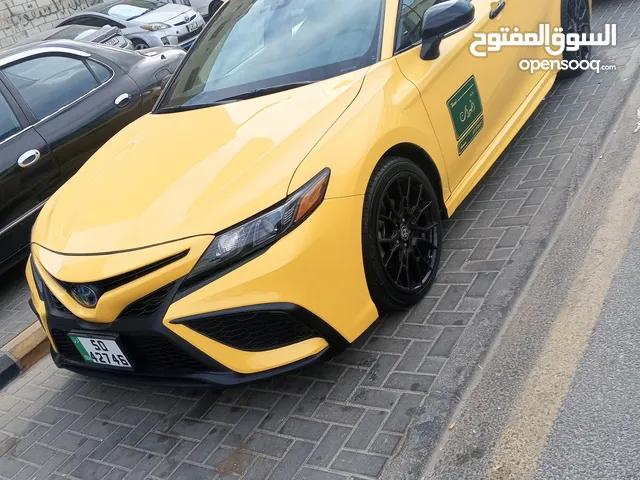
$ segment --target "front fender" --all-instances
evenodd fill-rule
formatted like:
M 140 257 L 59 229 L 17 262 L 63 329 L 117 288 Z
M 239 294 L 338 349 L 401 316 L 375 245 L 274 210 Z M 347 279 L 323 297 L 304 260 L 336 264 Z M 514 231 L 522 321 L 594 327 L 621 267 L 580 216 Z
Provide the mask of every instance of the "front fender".
M 326 166 L 331 169 L 331 178 L 326 195 L 327 198 L 337 198 L 364 194 L 373 171 L 380 160 L 391 148 L 401 144 L 412 144 L 424 150 L 433 161 L 440 175 L 445 201 L 450 193 L 445 163 L 435 133 L 416 87 L 403 76 L 394 58 L 373 66 L 367 74 L 360 92 L 354 101 L 300 165 L 294 175 L 289 188 L 289 193 L 295 191 Z

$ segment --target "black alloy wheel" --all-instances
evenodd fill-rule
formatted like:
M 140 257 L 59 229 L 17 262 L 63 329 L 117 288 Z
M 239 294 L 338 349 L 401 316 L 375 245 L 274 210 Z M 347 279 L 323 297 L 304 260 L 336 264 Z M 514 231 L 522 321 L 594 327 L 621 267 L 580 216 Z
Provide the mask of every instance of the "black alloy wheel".
M 591 15 L 588 0 L 562 0 L 562 27 L 565 34 L 581 34 L 591 35 Z M 592 57 L 591 45 L 581 45 L 577 51 L 564 51 L 563 60 L 580 62 L 583 61 L 590 61 Z M 563 78 L 573 77 L 582 74 L 585 70 L 580 69 L 576 70 L 563 70 L 560 75 Z
M 424 295 L 434 281 L 439 263 L 442 239 L 440 209 L 433 187 L 424 172 L 411 161 L 398 157 L 384 158 L 374 172 L 366 193 L 363 222 L 363 245 L 365 272 L 371 296 L 378 308 L 383 311 L 409 307 L 418 302 Z

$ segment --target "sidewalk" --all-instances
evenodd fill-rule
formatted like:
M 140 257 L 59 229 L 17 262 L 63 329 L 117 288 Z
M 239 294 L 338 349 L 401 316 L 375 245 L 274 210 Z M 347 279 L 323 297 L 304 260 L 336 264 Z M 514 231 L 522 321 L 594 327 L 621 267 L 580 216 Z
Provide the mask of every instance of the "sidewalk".
M 152 388 L 109 384 L 56 370 L 47 357 L 0 392 L 0 470 L 6 477 L 41 477 L 70 475 L 80 478 L 163 478 L 328 479 L 418 479 L 460 399 L 547 246 L 548 239 L 566 213 L 588 171 L 594 166 L 637 77 L 640 60 L 640 4 L 635 0 L 594 0 L 596 32 L 606 23 L 619 23 L 619 47 L 596 51 L 596 58 L 618 65 L 618 70 L 559 83 L 517 138 L 447 225 L 441 275 L 426 299 L 413 310 L 381 319 L 351 348 L 331 362 L 261 384 L 219 392 Z

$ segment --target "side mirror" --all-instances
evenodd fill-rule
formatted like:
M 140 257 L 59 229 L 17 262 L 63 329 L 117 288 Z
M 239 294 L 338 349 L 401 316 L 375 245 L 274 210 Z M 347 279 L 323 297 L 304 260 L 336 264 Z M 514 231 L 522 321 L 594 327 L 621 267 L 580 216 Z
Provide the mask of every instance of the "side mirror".
M 468 26 L 474 21 L 475 15 L 475 7 L 471 4 L 469 0 L 449 0 L 442 3 L 435 5 L 427 10 L 424 14 L 422 24 L 422 41 L 421 58 L 424 60 L 434 60 L 440 56 L 440 44 L 443 39 L 456 33 L 462 30 Z

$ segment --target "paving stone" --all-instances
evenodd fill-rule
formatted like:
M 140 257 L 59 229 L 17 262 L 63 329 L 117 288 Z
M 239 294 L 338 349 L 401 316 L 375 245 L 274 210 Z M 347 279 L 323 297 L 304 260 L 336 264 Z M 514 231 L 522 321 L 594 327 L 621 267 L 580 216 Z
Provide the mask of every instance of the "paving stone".
M 259 432 L 255 432 L 248 440 L 244 446 L 247 449 L 254 452 L 272 456 L 275 457 L 282 457 L 289 447 L 292 442 L 290 439 L 283 437 Z
M 379 476 L 387 460 L 387 458 L 383 456 L 373 455 L 342 450 L 332 465 L 333 469 L 339 470 L 351 473 L 365 475 L 375 477 Z
M 279 464 L 278 464 L 269 477 L 269 479 L 278 480 L 288 480 L 293 479 L 296 474 L 302 466 L 313 449 L 313 444 L 297 440 Z
M 297 480 L 347 480 L 348 477 L 341 475 L 337 474 L 309 468 L 303 468 L 300 472 L 295 478 Z
M 369 410 L 362 419 L 351 435 L 345 446 L 349 448 L 364 450 L 366 449 L 373 438 L 379 430 L 381 425 L 385 421 L 387 414 L 386 412 L 378 410 Z
M 213 479 L 217 475 L 215 470 L 191 464 L 185 463 L 181 463 L 178 467 L 172 476 L 172 479 L 179 480 L 209 480 Z
M 393 435 L 385 433 L 379 433 L 373 442 L 369 450 L 372 452 L 381 454 L 391 456 L 402 439 L 402 437 L 398 435 Z
M 422 395 L 418 394 L 411 394 L 407 393 L 402 395 L 382 428 L 391 432 L 401 433 L 405 432 L 410 422 L 412 417 L 422 400 Z
M 120 466 L 124 468 L 131 469 L 135 467 L 146 455 L 146 453 L 127 447 L 121 446 L 116 446 L 104 459 L 105 462 Z
M 309 440 L 319 440 L 323 435 L 329 425 L 325 423 L 293 417 L 288 419 L 280 430 L 280 433 Z
M 452 327 L 446 327 L 429 352 L 429 355 L 445 357 L 449 356 L 452 350 L 462 333 L 462 328 Z
M 337 425 L 333 425 L 313 452 L 310 459 L 308 461 L 309 464 L 323 467 L 327 467 L 331 462 L 334 457 L 341 448 L 352 430 L 351 428 Z
M 391 409 L 399 397 L 398 393 L 382 389 L 363 388 L 359 388 L 354 394 L 351 400 L 353 403 L 366 406 L 387 409 Z
M 181 462 L 187 457 L 197 444 L 189 441 L 181 440 L 179 444 L 172 450 L 170 454 L 163 459 L 152 472 L 155 477 L 162 478 L 170 478 L 172 474 Z
M 260 426 L 261 429 L 273 431 L 278 430 L 284 421 L 288 418 L 290 413 L 295 407 L 299 400 L 297 397 L 283 396 L 269 412 Z
M 416 374 L 403 372 L 401 373 L 395 373 L 391 374 L 385 383 L 383 387 L 399 390 L 428 392 L 436 376 L 421 374 Z
M 352 425 L 356 424 L 364 412 L 363 408 L 324 402 L 319 408 L 314 417 L 331 422 Z

